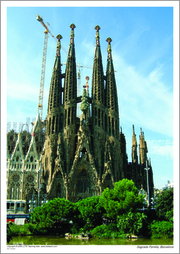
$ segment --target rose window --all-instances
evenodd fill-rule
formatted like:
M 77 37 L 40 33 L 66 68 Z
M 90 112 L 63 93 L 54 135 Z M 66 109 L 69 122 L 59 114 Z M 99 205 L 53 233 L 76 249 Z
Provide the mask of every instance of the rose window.
M 14 182 L 18 182 L 19 180 L 19 175 L 15 175 L 14 174 L 13 179 Z
M 28 183 L 29 182 L 33 182 L 34 180 L 34 176 L 33 175 L 29 175 L 27 178 Z

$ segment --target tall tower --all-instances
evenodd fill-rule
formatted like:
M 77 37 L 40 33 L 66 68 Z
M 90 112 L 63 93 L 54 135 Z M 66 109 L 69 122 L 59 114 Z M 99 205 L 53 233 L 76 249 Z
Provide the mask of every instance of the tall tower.
M 147 159 L 147 153 L 148 151 L 146 142 L 144 138 L 144 131 L 143 133 L 141 128 L 141 133 L 139 139 L 139 154 L 140 162 L 141 166 L 143 163 L 145 166 Z
M 105 126 L 108 126 L 108 130 L 110 136 L 111 135 L 117 138 L 118 138 L 119 134 L 119 115 L 118 104 L 117 93 L 115 77 L 111 51 L 111 42 L 112 40 L 109 36 L 106 41 L 108 42 L 108 49 L 107 47 L 108 55 L 107 61 L 106 80 L 106 107 L 105 122 Z
M 104 154 L 102 148 L 105 144 L 105 140 L 104 121 L 105 101 L 104 90 L 104 76 L 103 69 L 101 52 L 100 43 L 100 39 L 99 32 L 100 28 L 98 25 L 95 27 L 96 33 L 96 41 L 94 59 L 93 67 L 92 82 L 92 119 L 93 141 L 93 148 L 95 159 L 96 167 L 98 171 L 98 174 L 101 176 L 103 172 L 104 163 L 104 159 L 103 158 Z
M 66 159 L 66 173 L 68 174 L 72 165 L 74 157 L 75 150 L 75 146 L 76 122 L 77 92 L 77 88 L 76 67 L 75 49 L 74 40 L 74 30 L 75 26 L 76 25 L 72 24 L 70 26 L 71 30 L 70 41 L 67 60 L 65 75 L 64 86 L 64 107 L 65 113 L 64 111 L 65 116 L 64 123 L 64 139 L 65 147 L 66 155 L 65 153 Z
M 57 141 L 58 133 L 63 130 L 63 120 L 64 108 L 62 98 L 62 80 L 61 67 L 60 50 L 61 46 L 60 41 L 62 38 L 62 36 L 58 34 L 57 39 L 58 39 L 57 44 L 56 53 L 52 75 L 49 93 L 48 108 L 47 113 L 46 136 L 45 143 L 44 156 L 42 162 L 42 166 L 43 170 L 42 174 L 44 181 L 47 185 L 47 186 L 50 185 L 54 171 L 55 165 L 55 160 L 57 153 Z
M 107 51 L 107 61 L 106 76 L 105 97 L 105 118 L 104 122 L 105 126 L 105 130 L 109 137 L 111 147 L 112 167 L 112 172 L 114 176 L 115 181 L 119 180 L 121 176 L 120 171 L 122 171 L 123 167 L 123 154 L 120 155 L 120 150 L 119 129 L 119 116 L 118 103 L 117 92 L 115 76 L 113 64 L 111 45 L 112 40 L 109 36 L 106 40 L 108 42 Z
M 134 129 L 134 125 L 133 124 L 133 129 L 132 144 L 132 163 L 138 163 L 137 146 L 137 142 L 135 133 Z

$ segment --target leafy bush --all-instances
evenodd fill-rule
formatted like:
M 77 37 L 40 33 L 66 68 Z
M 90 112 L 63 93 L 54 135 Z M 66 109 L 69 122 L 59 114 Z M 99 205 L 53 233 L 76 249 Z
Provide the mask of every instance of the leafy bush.
M 48 233 L 47 229 L 40 228 L 38 225 L 34 224 L 28 224 L 28 227 L 30 231 L 33 235 L 46 235 Z
M 111 219 L 115 221 L 117 220 L 117 216 L 125 213 L 131 211 L 135 211 L 140 207 L 142 207 L 143 200 L 143 196 L 142 195 L 138 195 L 138 190 L 132 180 L 124 179 L 116 183 L 115 181 L 115 185 L 113 189 L 106 188 L 102 193 L 102 195 L 100 199 L 100 203 L 105 209 L 107 218 Z
M 77 219 L 78 221 L 79 212 L 77 208 L 77 205 L 64 198 L 56 198 L 52 200 L 45 204 L 40 207 L 35 208 L 32 214 L 31 215 L 31 221 L 32 223 L 37 225 L 39 227 L 37 228 L 52 229 L 57 229 L 57 228 L 61 229 L 65 227 L 69 227 L 69 221 L 73 221 L 74 223 Z
M 10 227 L 10 225 L 8 222 L 7 227 L 7 243 L 9 243 L 12 239 L 12 235 L 13 237 L 12 231 Z
M 153 221 L 153 223 L 151 223 L 150 228 L 151 230 L 152 238 L 159 238 L 161 237 L 166 238 L 173 237 L 173 223 L 169 221 Z
M 118 219 L 117 226 L 122 233 L 128 234 L 133 235 L 131 234 L 138 235 L 142 233 L 143 223 L 147 217 L 144 213 L 135 213 L 130 212 L 126 213 L 117 217 Z
M 173 188 L 168 189 L 164 190 L 156 196 L 155 200 L 156 204 L 155 207 L 158 218 L 158 220 L 166 220 L 166 213 L 173 210 L 174 196 L 173 192 Z M 173 217 L 173 212 L 172 215 Z
M 28 224 L 22 225 L 16 225 L 13 223 L 11 224 L 9 224 L 9 228 L 11 232 L 11 235 L 14 236 L 23 236 L 31 234 L 31 232 L 30 232 Z
M 95 227 L 102 224 L 102 217 L 105 212 L 105 209 L 99 204 L 100 196 L 92 196 L 94 197 L 89 197 L 85 199 L 78 201 L 77 205 L 80 212 L 83 220 L 85 221 L 85 225 L 83 226 L 87 229 L 85 230 L 89 230 L 93 227 Z
M 96 227 L 92 230 L 91 231 L 91 235 L 95 237 L 104 238 L 115 238 L 124 237 L 122 238 L 126 237 L 126 235 L 121 233 L 117 228 L 116 225 L 117 224 L 111 223 L 108 225 L 101 225 Z

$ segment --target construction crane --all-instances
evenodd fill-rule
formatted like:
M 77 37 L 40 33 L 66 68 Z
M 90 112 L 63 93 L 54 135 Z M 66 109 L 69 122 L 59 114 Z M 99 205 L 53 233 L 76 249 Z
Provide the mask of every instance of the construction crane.
M 43 100 L 44 88 L 45 72 L 46 62 L 47 50 L 48 38 L 48 34 L 50 34 L 55 40 L 57 43 L 57 38 L 55 38 L 53 34 L 51 32 L 48 27 L 49 25 L 49 23 L 47 23 L 47 25 L 44 23 L 42 17 L 41 18 L 38 14 L 37 16 L 37 20 L 42 24 L 45 29 L 44 34 L 44 39 L 43 53 L 42 62 L 41 75 L 40 84 L 39 97 L 38 110 L 38 116 L 40 113 L 40 118 L 42 122 L 43 106 Z M 67 54 L 66 50 L 61 46 L 64 52 Z

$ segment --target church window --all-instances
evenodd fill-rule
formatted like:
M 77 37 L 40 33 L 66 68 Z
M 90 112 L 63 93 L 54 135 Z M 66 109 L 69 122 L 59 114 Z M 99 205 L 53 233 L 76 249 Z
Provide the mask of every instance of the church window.
M 19 159 L 19 156 L 16 156 L 16 160 L 18 163 Z
M 63 114 L 61 112 L 60 117 L 60 130 L 64 129 L 63 128 Z
M 114 136 L 114 118 L 112 118 L 112 133 Z
M 73 125 L 74 113 L 74 108 L 72 106 L 72 115 L 71 120 Z
M 107 114 L 105 114 L 105 131 L 107 131 Z
M 56 122 L 56 132 L 57 134 L 59 130 L 58 129 L 58 117 L 57 115 Z
M 55 116 L 53 116 L 52 129 L 52 133 L 54 133 L 55 129 L 55 125 L 54 127 L 55 123 Z
M 100 109 L 98 109 L 98 126 L 100 126 Z
M 109 121 L 109 136 L 111 133 L 111 124 L 110 117 L 108 117 Z
M 68 125 L 70 125 L 70 107 L 68 110 Z
M 67 122 L 67 120 L 66 122 L 67 116 L 67 110 L 65 110 L 65 127 Z
M 32 155 L 30 158 L 31 163 L 32 161 L 33 163 L 33 159 L 34 159 Z
M 51 124 L 51 117 L 49 120 L 49 134 L 50 136 Z
M 77 189 L 78 193 L 85 193 L 87 190 L 88 192 L 89 186 L 87 174 L 85 170 L 82 170 L 79 175 L 78 180 Z
M 61 92 L 61 106 L 63 103 L 64 92 Z
M 58 184 L 56 190 L 56 197 L 58 197 L 56 198 L 61 197 L 61 186 L 62 185 Z

